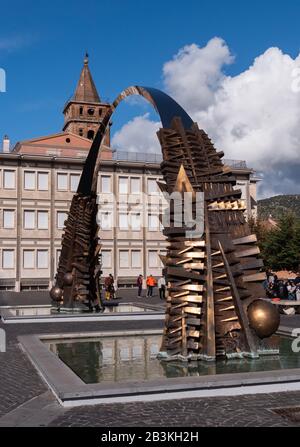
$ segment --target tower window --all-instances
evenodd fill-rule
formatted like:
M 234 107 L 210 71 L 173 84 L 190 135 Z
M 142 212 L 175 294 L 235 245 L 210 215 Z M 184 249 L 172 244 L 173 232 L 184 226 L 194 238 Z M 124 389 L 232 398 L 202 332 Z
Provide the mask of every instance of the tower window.
M 87 112 L 89 113 L 87 114 L 91 116 L 94 115 L 94 109 L 90 108 L 89 108 Z
M 83 136 L 83 129 L 81 128 L 79 128 L 79 136 Z
M 91 140 L 94 138 L 94 131 L 93 130 L 89 130 L 87 134 L 87 138 Z
M 102 114 L 102 109 L 99 109 L 99 116 L 103 115 Z
M 80 107 L 79 110 L 79 114 L 82 115 L 83 113 L 83 107 Z

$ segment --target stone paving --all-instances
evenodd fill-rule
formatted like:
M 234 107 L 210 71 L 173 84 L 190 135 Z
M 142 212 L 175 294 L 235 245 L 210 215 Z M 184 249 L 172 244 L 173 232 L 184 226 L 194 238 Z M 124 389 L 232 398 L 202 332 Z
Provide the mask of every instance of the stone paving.
M 247 395 L 231 397 L 218 397 L 191 399 L 184 399 L 168 401 L 118 404 L 107 404 L 100 406 L 79 407 L 68 410 L 65 414 L 51 422 L 49 426 L 82 426 L 105 427 L 148 427 L 155 426 L 162 427 L 167 426 L 180 427 L 239 427 L 250 426 L 254 427 L 269 426 L 300 426 L 300 423 L 293 423 L 272 412 L 270 408 L 300 406 L 300 392 L 287 393 L 281 393 L 254 395 Z
M 231 397 L 218 397 L 172 400 L 172 411 L 170 411 L 171 401 L 108 404 L 64 409 L 58 405 L 51 393 L 47 392 L 47 387 L 17 343 L 17 339 L 19 335 L 31 334 L 62 333 L 82 331 L 86 332 L 102 330 L 143 329 L 157 328 L 162 327 L 163 321 L 123 321 L 119 322 L 50 323 L 38 324 L 0 324 L 5 329 L 7 336 L 7 353 L 0 353 L 0 369 L 1 373 L 0 388 L 0 426 L 21 426 L 30 425 L 30 421 L 24 419 L 27 410 L 36 416 L 31 418 L 33 426 L 95 426 L 99 427 L 136 426 L 199 426 L 298 426 L 300 422 L 292 422 L 271 411 L 272 408 L 291 407 L 300 407 L 300 392 L 293 392 L 237 396 Z M 122 293 L 124 301 L 149 302 L 146 298 L 137 299 L 134 291 L 130 290 Z M 283 325 L 300 326 L 300 316 L 288 317 L 283 316 Z M 151 304 L 162 305 L 157 296 L 151 299 Z M 18 412 L 22 415 L 18 420 Z
M 6 353 L 0 353 L 0 369 L 1 373 L 0 386 L 0 417 L 6 413 L 12 410 L 28 400 L 38 395 L 47 389 L 46 385 L 41 380 L 25 354 L 20 349 L 16 344 L 16 341 L 8 336 L 8 340 Z

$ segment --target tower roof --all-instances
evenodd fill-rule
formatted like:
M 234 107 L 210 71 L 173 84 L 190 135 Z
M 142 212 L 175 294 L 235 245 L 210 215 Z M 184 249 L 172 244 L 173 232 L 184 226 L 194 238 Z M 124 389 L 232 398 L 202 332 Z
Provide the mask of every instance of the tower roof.
M 73 101 L 88 102 L 96 102 L 100 103 L 101 101 L 88 66 L 88 54 L 86 53 L 84 60 L 84 65 L 82 69 L 75 93 L 72 99 Z

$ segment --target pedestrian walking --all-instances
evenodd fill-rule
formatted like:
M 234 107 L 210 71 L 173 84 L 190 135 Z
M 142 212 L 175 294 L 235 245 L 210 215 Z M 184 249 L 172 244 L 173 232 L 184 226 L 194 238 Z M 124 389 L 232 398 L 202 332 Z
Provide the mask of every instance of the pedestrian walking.
M 108 301 L 115 298 L 115 297 L 114 278 L 112 274 L 109 274 L 109 276 L 105 278 L 104 284 L 105 288 L 105 297 L 107 301 Z
M 110 278 L 110 299 L 116 299 L 116 291 L 114 282 L 114 278 L 112 274 L 109 274 Z
M 153 295 L 153 288 L 155 287 L 156 283 L 156 279 L 150 274 L 147 278 L 146 285 L 147 283 L 147 297 L 152 297 Z
M 108 301 L 110 298 L 110 288 L 111 280 L 110 276 L 107 276 L 104 281 L 105 295 L 105 299 Z
M 164 277 L 162 277 L 158 280 L 159 296 L 161 300 L 165 300 L 165 294 L 166 286 L 166 282 Z
M 138 295 L 138 297 L 141 297 L 142 293 L 143 283 L 143 276 L 141 273 L 137 278 Z

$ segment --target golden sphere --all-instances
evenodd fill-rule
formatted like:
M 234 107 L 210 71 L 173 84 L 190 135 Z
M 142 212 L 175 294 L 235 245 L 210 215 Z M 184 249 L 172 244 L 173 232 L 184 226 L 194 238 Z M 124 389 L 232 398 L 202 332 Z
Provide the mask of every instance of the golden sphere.
M 51 288 L 50 292 L 50 296 L 53 301 L 61 301 L 62 296 L 63 294 L 63 290 L 57 286 L 55 286 Z
M 63 280 L 64 285 L 68 286 L 72 285 L 73 281 L 73 277 L 72 273 L 69 272 L 64 275 Z
M 271 303 L 265 300 L 257 299 L 252 302 L 248 307 L 248 316 L 250 327 L 252 327 L 256 333 L 259 338 L 266 338 L 270 336 L 276 332 L 279 326 L 280 322 L 280 316 L 277 307 Z

